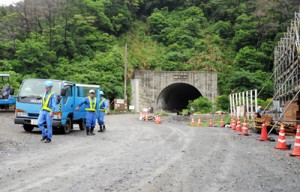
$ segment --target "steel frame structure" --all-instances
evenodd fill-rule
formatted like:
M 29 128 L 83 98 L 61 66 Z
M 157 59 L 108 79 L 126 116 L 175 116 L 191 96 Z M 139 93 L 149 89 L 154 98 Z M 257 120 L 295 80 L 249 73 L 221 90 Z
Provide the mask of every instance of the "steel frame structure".
M 274 100 L 279 102 L 279 107 L 283 108 L 286 102 L 287 101 L 292 100 L 300 89 L 300 43 L 299 39 L 300 29 L 300 12 L 295 14 L 294 18 L 291 22 L 291 25 L 287 28 L 287 32 L 284 33 L 284 35 L 278 43 L 274 50 L 274 81 L 275 79 L 274 86 Z

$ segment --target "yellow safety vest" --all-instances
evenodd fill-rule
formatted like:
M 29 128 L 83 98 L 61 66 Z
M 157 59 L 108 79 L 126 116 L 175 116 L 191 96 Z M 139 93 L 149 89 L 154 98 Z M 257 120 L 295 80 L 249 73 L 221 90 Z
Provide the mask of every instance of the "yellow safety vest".
M 92 101 L 93 101 L 91 97 L 89 95 L 88 100 L 89 98 L 90 107 L 89 108 L 85 108 L 86 111 L 96 111 L 96 99 L 95 97 L 94 100 L 95 101 L 93 104 Z
M 101 108 L 101 106 L 104 102 L 106 99 L 105 98 L 103 99 L 102 100 L 99 105 L 100 109 L 100 111 L 101 111 L 105 112 L 105 108 Z
M 42 110 L 45 110 L 50 112 L 52 109 L 48 107 L 51 96 L 55 93 L 54 92 L 50 92 L 50 94 L 48 94 L 47 99 L 46 97 L 46 93 L 45 93 L 43 98 L 42 99 Z M 44 100 L 46 99 L 46 101 Z

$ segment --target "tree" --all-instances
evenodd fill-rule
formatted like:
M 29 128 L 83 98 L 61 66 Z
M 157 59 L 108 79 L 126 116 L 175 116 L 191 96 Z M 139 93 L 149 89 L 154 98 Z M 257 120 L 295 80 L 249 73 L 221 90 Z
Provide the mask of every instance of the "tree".
M 221 37 L 225 39 L 228 38 L 232 37 L 233 35 L 233 31 L 231 23 L 228 21 L 223 21 L 221 20 L 217 22 L 213 25 L 213 31 Z
M 169 26 L 168 25 L 167 22 L 165 18 L 167 13 L 166 10 L 160 11 L 157 8 L 152 15 L 148 18 L 149 24 L 149 32 L 159 41 L 164 41 L 164 38 L 162 34 L 161 34 L 164 29 Z
M 242 70 L 238 71 L 235 71 L 232 75 L 229 80 L 229 87 L 232 93 L 236 92 L 240 92 L 249 90 L 257 88 L 258 83 L 258 79 L 254 76 L 254 74 L 248 71 Z
M 257 44 L 257 35 L 256 31 L 257 27 L 257 23 L 254 17 L 244 14 L 242 14 L 237 18 L 234 26 L 233 27 L 234 31 L 235 29 L 235 34 L 232 40 L 233 40 L 234 45 L 236 46 L 236 50 L 238 50 L 246 46 L 256 46 Z
M 217 110 L 228 111 L 229 111 L 230 106 L 229 97 L 228 95 L 222 95 L 218 96 L 215 100 L 215 102 Z
M 254 72 L 257 70 L 262 70 L 266 68 L 266 64 L 268 64 L 268 59 L 266 55 L 264 53 L 257 50 L 252 47 L 247 46 L 247 47 L 242 48 L 237 54 L 235 58 L 235 63 L 238 68 L 248 70 L 252 72 Z
M 52 70 L 53 65 L 56 60 L 56 56 L 55 52 L 48 49 L 47 42 L 41 37 L 38 42 L 34 39 L 36 38 L 28 38 L 24 41 L 26 42 L 17 41 L 17 50 L 15 55 L 16 57 L 20 62 L 20 67 L 15 69 L 16 71 L 17 72 L 27 74 L 31 74 L 31 73 L 35 74 L 39 77 L 45 78 L 49 78 Z

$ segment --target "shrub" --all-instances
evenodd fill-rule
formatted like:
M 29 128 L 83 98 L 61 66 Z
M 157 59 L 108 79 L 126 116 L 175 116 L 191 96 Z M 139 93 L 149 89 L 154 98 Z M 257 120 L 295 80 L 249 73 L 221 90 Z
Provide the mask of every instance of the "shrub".
M 188 106 L 191 110 L 192 111 L 203 113 L 208 113 L 212 112 L 212 106 L 213 108 L 212 100 L 211 102 L 208 98 L 204 97 L 199 97 L 199 98 L 192 101 L 190 101 Z

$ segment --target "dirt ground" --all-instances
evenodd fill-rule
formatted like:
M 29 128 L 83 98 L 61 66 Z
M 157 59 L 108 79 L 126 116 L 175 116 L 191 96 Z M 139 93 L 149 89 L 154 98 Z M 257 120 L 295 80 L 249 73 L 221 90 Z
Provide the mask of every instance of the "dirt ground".
M 103 133 L 98 133 L 94 136 L 86 136 L 84 131 L 80 131 L 77 127 L 69 135 L 54 134 L 52 143 L 48 144 L 40 142 L 41 134 L 37 129 L 32 133 L 25 132 L 20 126 L 13 123 L 14 113 L 2 113 L 0 115 L 0 192 L 37 191 L 82 191 L 86 192 L 111 191 L 145 191 L 149 192 L 164 191 L 180 191 L 184 192 L 189 191 L 205 192 L 216 191 L 270 192 L 289 191 L 293 192 L 300 191 L 300 159 L 286 156 L 287 151 L 274 150 L 275 142 L 258 142 L 259 135 L 255 134 L 249 137 L 243 137 L 228 129 L 222 128 L 191 127 L 186 125 L 165 121 L 158 126 L 152 122 L 138 121 L 138 115 L 107 115 L 107 131 Z M 293 137 L 288 137 L 288 143 L 294 143 Z

